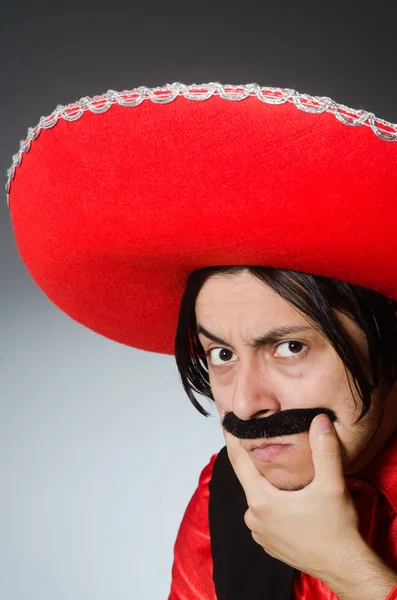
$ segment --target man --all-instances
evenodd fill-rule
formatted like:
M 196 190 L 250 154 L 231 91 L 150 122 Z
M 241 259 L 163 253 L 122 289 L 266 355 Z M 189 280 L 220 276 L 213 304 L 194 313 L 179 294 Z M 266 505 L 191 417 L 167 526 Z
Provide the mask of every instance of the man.
M 197 490 L 188 506 L 177 538 L 170 600 L 280 600 L 294 599 L 391 600 L 397 599 L 396 480 L 393 470 L 397 455 L 395 318 L 397 294 L 396 195 L 397 126 L 323 98 L 253 85 L 234 87 L 211 83 L 198 86 L 174 85 L 81 99 L 75 105 L 61 106 L 29 132 L 8 174 L 9 205 L 19 252 L 33 278 L 53 302 L 77 321 L 116 341 L 149 351 L 175 354 L 185 390 L 195 406 L 205 414 L 193 391 L 215 400 L 222 421 L 226 445 L 202 472 Z M 317 431 L 325 418 L 330 431 Z
M 240 445 L 227 433 L 227 447 L 248 498 L 259 503 L 246 520 L 256 536 L 251 540 L 242 522 L 248 506 L 222 451 L 203 471 L 198 488 L 184 516 L 176 545 L 171 598 L 245 598 L 279 597 L 280 581 L 269 582 L 269 563 L 260 547 L 296 569 L 293 598 L 336 598 L 331 589 L 343 598 L 385 598 L 396 582 L 395 573 L 379 557 L 388 559 L 387 540 L 393 535 L 387 518 L 392 505 L 384 501 L 375 519 L 370 520 L 378 494 L 379 472 L 397 460 L 397 438 L 386 455 L 383 450 L 397 429 L 397 403 L 395 331 L 395 302 L 368 290 L 313 276 L 274 269 L 213 267 L 192 273 L 184 294 L 175 349 L 181 377 L 192 401 L 194 388 L 205 395 L 204 373 L 194 361 L 194 355 L 205 361 L 211 393 L 223 422 L 240 440 Z M 317 439 L 315 430 L 308 435 L 313 406 L 318 414 L 329 412 L 336 425 L 326 439 Z M 293 491 L 306 489 L 307 495 L 279 495 L 264 484 L 267 479 L 277 490 Z M 343 473 L 348 474 L 347 483 L 359 512 L 358 516 L 344 483 Z M 380 461 L 366 472 L 364 468 L 381 452 Z M 372 555 L 363 540 L 376 547 L 379 556 Z M 198 346 L 189 353 L 189 336 Z M 355 389 L 351 372 L 362 386 Z M 285 582 L 292 589 L 291 572 Z M 284 446 L 263 447 L 268 442 Z M 230 498 L 230 487 L 237 499 Z M 391 556 L 393 566 L 397 555 Z

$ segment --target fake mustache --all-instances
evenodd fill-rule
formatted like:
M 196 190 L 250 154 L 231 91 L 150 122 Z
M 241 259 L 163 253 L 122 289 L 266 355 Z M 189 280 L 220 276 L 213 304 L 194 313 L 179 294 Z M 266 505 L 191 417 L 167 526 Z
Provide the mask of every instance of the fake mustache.
M 301 433 L 309 430 L 313 418 L 319 414 L 326 414 L 330 419 L 333 424 L 336 420 L 336 414 L 331 409 L 323 408 L 297 408 L 277 412 L 268 417 L 259 418 L 248 420 L 241 420 L 232 412 L 227 412 L 222 421 L 222 427 L 228 432 L 234 436 L 241 439 L 247 439 L 270 438 Z

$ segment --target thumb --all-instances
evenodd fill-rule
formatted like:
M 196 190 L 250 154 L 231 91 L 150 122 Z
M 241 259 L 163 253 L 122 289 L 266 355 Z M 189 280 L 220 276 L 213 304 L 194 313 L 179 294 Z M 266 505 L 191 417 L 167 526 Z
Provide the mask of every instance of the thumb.
M 341 449 L 341 445 L 335 429 L 327 415 L 321 414 L 312 421 L 309 432 L 309 441 L 311 448 L 315 475 L 313 480 L 324 489 L 328 489 L 338 487 L 345 484 Z

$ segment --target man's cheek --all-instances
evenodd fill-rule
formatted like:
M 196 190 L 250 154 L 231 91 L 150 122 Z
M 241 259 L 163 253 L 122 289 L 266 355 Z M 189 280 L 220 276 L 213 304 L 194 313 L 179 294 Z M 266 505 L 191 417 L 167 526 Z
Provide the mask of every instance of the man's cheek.
M 216 403 L 216 407 L 220 416 L 220 417 L 222 421 L 227 412 L 230 412 L 222 407 L 218 402 L 214 402 Z

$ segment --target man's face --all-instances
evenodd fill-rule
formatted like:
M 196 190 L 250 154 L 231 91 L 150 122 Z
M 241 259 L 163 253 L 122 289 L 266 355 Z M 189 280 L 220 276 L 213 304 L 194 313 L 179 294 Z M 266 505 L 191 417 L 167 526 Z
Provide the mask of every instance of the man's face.
M 350 376 L 350 386 L 343 363 L 327 339 L 315 329 L 315 325 L 302 315 L 268 286 L 247 272 L 242 272 L 233 276 L 214 275 L 205 282 L 196 300 L 196 323 L 227 343 L 221 345 L 199 332 L 199 339 L 205 351 L 212 351 L 207 358 L 211 388 L 221 420 L 227 412 L 233 412 L 236 417 L 244 421 L 267 417 L 280 411 L 298 408 L 329 408 L 335 412 L 337 420 L 334 425 L 342 446 L 342 455 L 345 471 L 363 451 L 377 431 L 385 405 L 385 398 L 374 393 L 370 410 L 359 423 L 354 424 L 361 411 L 362 403 Z M 301 489 L 312 481 L 314 474 L 308 431 L 270 439 L 275 444 L 289 444 L 282 452 L 269 458 L 261 458 L 251 449 L 265 440 L 240 439 L 241 446 L 246 450 L 257 468 L 278 489 L 291 490 Z M 368 352 L 364 334 L 351 320 L 338 312 L 337 316 L 364 364 L 368 366 Z M 257 349 L 248 346 L 253 340 L 280 326 L 309 328 L 297 333 L 286 335 Z

